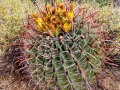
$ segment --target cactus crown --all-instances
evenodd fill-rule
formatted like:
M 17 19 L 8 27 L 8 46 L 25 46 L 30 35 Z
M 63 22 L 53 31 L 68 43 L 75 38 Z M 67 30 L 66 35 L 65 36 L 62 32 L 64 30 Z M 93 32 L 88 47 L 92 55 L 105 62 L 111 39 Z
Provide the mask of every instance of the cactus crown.
M 38 30 L 42 31 L 40 32 L 45 32 L 50 34 L 52 36 L 57 36 L 61 33 L 63 32 L 67 32 L 71 29 L 72 25 L 72 21 L 74 16 L 73 11 L 74 6 L 73 5 L 72 3 L 68 3 L 70 4 L 66 6 L 65 3 L 57 3 L 53 6 L 50 6 L 48 3 L 45 7 L 45 10 L 39 12 L 41 13 L 39 17 L 39 15 L 35 13 L 34 15 L 33 13 L 33 19 L 35 22 L 37 26 Z

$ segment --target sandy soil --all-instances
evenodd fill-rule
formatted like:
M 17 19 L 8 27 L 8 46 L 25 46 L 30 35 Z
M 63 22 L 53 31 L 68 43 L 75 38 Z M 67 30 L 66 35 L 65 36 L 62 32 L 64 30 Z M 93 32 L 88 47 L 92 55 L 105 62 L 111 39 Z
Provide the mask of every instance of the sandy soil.
M 28 88 L 26 83 L 22 81 L 18 80 L 16 80 L 18 79 L 13 76 L 7 76 L 5 77 L 0 77 L 0 90 L 29 90 L 29 88 Z
M 17 79 L 17 77 L 13 75 L 8 75 L 10 76 L 0 76 L 0 90 L 30 90 L 27 85 L 27 82 L 19 81 L 21 80 Z M 107 75 L 107 77 L 106 77 L 101 81 L 103 82 L 99 82 L 99 89 L 94 89 L 97 90 L 120 90 L 120 81 L 116 80 L 113 75 L 112 73 L 111 75 Z
M 5 60 L 4 61 L 2 57 L 0 57 L 0 90 L 30 90 L 28 87 L 27 82 L 24 81 L 20 81 L 20 80 L 16 75 L 12 74 L 11 69 L 11 65 L 7 62 Z
M 120 90 L 120 70 L 115 70 L 114 68 L 112 71 L 108 69 L 107 71 L 110 71 L 108 73 L 104 73 L 104 74 L 100 75 L 103 78 L 101 81 L 99 81 L 98 85 L 99 85 L 98 87 L 99 87 L 99 90 Z M 114 71 L 113 70 L 114 70 Z M 114 72 L 114 73 L 113 73 Z

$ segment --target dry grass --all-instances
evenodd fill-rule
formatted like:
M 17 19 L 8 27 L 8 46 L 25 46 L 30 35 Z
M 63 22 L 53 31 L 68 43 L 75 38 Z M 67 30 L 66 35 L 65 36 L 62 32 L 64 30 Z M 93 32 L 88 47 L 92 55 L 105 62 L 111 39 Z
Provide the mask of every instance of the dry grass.
M 9 43 L 12 42 L 12 39 L 19 35 L 18 32 L 19 31 L 25 30 L 22 27 L 22 26 L 24 19 L 28 17 L 28 15 L 34 12 L 35 12 L 36 6 L 29 0 L 0 0 L 0 50 L 1 48 L 0 52 L 5 50 L 8 45 L 9 47 Z M 44 5 L 42 1 L 43 0 L 38 0 L 39 2 L 38 4 L 42 7 Z

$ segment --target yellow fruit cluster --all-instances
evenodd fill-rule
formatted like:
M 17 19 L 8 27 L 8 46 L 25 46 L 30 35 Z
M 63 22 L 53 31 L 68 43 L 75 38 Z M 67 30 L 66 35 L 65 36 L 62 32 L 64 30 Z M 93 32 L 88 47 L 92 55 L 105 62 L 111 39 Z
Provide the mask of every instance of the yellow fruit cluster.
M 50 4 L 46 5 L 46 6 L 44 11 L 41 11 L 41 16 L 38 16 L 38 14 L 33 14 L 33 19 L 35 22 L 37 26 L 38 30 L 40 30 L 42 32 L 49 32 L 50 35 L 54 36 L 58 36 L 60 32 L 67 32 L 71 30 L 72 26 L 72 22 L 74 15 L 73 10 L 74 8 L 73 3 L 68 3 L 70 4 L 66 6 L 65 3 L 57 3 L 53 6 L 49 5 Z

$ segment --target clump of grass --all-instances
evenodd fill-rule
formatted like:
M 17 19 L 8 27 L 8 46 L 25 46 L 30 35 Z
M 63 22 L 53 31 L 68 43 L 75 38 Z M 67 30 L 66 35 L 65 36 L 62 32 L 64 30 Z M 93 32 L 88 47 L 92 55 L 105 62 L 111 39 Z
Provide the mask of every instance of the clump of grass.
M 98 16 L 100 19 L 99 18 L 100 22 L 105 23 L 106 23 L 110 31 L 111 29 L 112 32 L 117 31 L 118 32 L 117 35 L 118 33 L 117 37 L 118 35 L 117 40 L 119 43 L 120 41 L 120 36 L 119 38 L 120 32 L 120 20 L 119 16 L 120 18 L 120 13 L 119 9 L 120 9 L 119 7 L 115 8 L 106 6 L 101 8 L 100 7 L 100 11 L 98 15 Z
M 105 6 L 110 4 L 112 0 L 91 0 L 93 1 L 100 6 L 100 7 Z
M 116 20 L 117 24 L 115 26 L 114 30 L 118 31 L 117 38 L 116 39 L 119 43 L 120 46 L 120 17 L 119 19 L 120 15 L 120 10 L 119 12 L 120 8 L 120 7 L 118 7 L 114 9 L 115 10 L 113 11 L 117 13 L 114 13 L 116 15 L 117 19 Z
M 1 0 L 0 1 L 0 47 L 1 51 L 4 51 L 5 49 L 9 44 L 12 40 L 14 38 L 19 35 L 18 32 L 19 30 L 23 30 L 21 26 L 23 19 L 24 18 L 29 14 L 31 14 L 34 10 L 35 9 L 35 5 L 33 5 L 33 3 L 29 0 L 3 0 L 5 1 Z
M 114 9 L 113 11 L 113 8 L 107 6 L 105 7 L 100 8 L 100 13 L 99 11 L 98 17 L 100 18 L 100 22 L 106 23 L 111 29 L 112 30 L 119 30 L 119 19 L 120 21 L 119 16 L 118 11 L 117 13 Z

